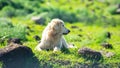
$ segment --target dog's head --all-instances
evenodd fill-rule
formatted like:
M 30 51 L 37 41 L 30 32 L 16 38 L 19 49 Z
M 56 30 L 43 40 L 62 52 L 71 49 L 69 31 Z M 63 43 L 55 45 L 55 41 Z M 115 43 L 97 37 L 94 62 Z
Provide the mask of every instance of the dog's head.
M 71 31 L 69 30 L 65 27 L 65 26 L 63 21 L 59 19 L 52 19 L 50 23 L 51 30 L 52 28 L 55 33 L 56 31 L 56 34 L 60 34 L 65 35 L 69 33 Z

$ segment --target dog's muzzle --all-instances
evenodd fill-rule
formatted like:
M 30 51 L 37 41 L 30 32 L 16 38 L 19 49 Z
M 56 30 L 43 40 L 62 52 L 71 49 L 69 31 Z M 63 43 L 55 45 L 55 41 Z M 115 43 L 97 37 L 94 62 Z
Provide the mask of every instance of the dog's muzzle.
M 69 31 L 68 29 L 66 33 L 63 33 L 63 35 L 68 35 L 66 34 L 70 33 L 70 29 Z

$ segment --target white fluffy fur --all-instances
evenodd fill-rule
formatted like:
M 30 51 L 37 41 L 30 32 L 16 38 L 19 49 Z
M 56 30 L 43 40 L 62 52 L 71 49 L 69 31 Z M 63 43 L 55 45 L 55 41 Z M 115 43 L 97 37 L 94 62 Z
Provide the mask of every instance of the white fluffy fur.
M 42 38 L 40 43 L 37 45 L 35 49 L 39 51 L 43 50 L 44 49 L 53 49 L 55 51 L 61 50 L 61 49 L 64 45 L 65 48 L 69 48 L 69 47 L 65 40 L 63 36 L 63 34 L 68 34 L 70 32 L 66 27 L 65 29 L 64 22 L 62 20 L 58 19 L 52 19 L 51 21 L 44 30 L 42 34 Z

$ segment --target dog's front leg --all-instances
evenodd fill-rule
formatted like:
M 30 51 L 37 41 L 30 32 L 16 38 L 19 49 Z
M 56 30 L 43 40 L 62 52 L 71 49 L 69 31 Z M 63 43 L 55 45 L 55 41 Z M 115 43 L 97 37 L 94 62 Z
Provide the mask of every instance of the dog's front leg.
M 63 36 L 61 40 L 62 40 L 62 46 L 66 48 L 69 48 L 67 43 L 66 42 L 66 41 Z
M 42 51 L 42 49 L 40 47 L 41 43 L 39 43 L 35 48 L 35 50 Z
M 56 51 L 60 51 L 62 46 L 62 40 L 60 40 L 56 46 L 54 48 L 54 53 Z
M 72 44 L 69 45 L 64 38 L 63 36 L 62 39 L 62 45 L 66 48 L 77 48 Z

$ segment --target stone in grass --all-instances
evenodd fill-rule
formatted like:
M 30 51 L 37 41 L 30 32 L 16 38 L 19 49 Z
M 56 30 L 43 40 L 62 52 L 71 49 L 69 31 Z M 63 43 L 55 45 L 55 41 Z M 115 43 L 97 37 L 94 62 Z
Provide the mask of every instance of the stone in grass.
M 82 37 L 84 35 L 78 34 L 79 37 Z
M 33 20 L 36 24 L 40 24 L 41 25 L 45 24 L 45 20 L 46 21 L 44 17 L 38 16 L 34 16 L 34 18 L 33 16 L 31 20 Z
M 113 49 L 113 48 L 112 44 L 107 43 L 103 43 L 100 45 L 107 49 Z
M 9 45 L 4 48 L 1 48 L 0 51 L 0 60 L 3 64 L 2 68 L 25 68 L 25 63 L 26 65 L 27 60 L 29 57 L 33 57 L 33 55 L 34 55 L 32 51 L 29 47 L 18 44 L 12 43 L 9 44 Z
M 39 39 L 41 38 L 37 35 L 36 34 L 33 38 L 37 41 L 41 40 Z
M 92 50 L 89 48 L 84 47 L 78 50 L 78 54 L 82 56 L 83 58 L 93 60 L 100 61 L 98 60 L 102 59 L 102 54 L 99 52 Z
M 108 31 L 106 37 L 110 39 L 111 37 L 111 33 L 109 32 Z
M 71 26 L 71 28 L 80 28 L 77 26 Z
M 7 41 L 8 44 L 12 43 L 21 44 L 22 45 L 21 39 L 17 38 L 9 38 Z

